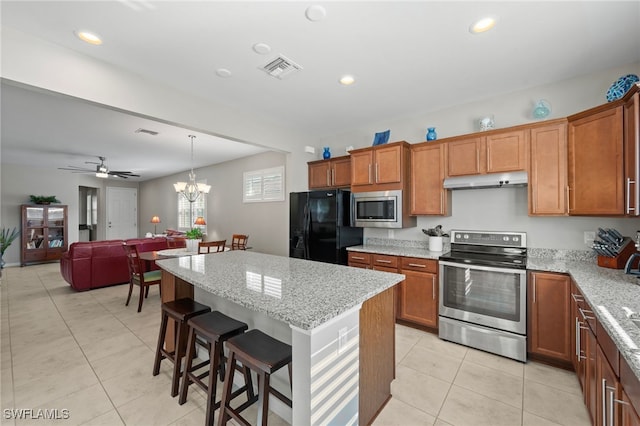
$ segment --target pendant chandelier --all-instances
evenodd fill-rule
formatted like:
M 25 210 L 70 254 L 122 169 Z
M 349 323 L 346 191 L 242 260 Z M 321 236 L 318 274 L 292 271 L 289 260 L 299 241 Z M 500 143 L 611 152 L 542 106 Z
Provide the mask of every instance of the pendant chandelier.
M 173 185 L 177 193 L 180 193 L 191 203 L 195 202 L 201 194 L 208 194 L 210 190 L 211 186 L 201 183 L 197 183 L 195 174 L 193 170 L 193 140 L 195 137 L 193 134 L 188 136 L 191 140 L 191 170 L 189 174 L 189 182 L 178 182 Z

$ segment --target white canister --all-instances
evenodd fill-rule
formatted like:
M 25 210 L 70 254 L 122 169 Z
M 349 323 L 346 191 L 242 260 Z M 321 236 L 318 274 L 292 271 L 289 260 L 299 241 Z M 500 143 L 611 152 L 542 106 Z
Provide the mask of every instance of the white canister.
M 443 237 L 441 236 L 430 236 L 429 239 L 429 251 L 440 252 L 443 250 Z

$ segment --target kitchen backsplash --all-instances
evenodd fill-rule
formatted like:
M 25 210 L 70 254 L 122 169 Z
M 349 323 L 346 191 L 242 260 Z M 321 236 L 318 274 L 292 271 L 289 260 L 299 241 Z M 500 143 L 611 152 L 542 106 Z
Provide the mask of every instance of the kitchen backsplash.
M 397 239 L 375 238 L 365 238 L 365 245 L 391 246 L 395 247 L 416 248 L 428 250 L 428 237 L 424 240 L 403 240 Z M 450 251 L 450 237 L 443 237 L 443 253 Z

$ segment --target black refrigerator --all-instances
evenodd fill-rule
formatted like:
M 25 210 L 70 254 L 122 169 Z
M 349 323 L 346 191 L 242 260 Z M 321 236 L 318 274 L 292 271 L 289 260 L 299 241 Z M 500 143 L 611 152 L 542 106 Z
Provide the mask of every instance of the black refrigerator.
M 290 193 L 290 257 L 299 258 L 323 262 L 347 265 L 347 254 L 346 247 L 363 244 L 363 228 L 350 227 L 351 194 L 349 190 L 333 190 Z

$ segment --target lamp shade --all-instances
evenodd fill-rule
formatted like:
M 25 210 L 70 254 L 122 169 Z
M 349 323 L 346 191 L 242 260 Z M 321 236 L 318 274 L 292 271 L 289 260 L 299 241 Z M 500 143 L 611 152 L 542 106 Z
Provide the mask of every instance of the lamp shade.
M 201 216 L 197 217 L 194 223 L 196 225 L 206 225 L 206 223 L 205 219 Z
M 161 221 L 159 217 L 160 216 L 153 216 L 150 221 L 150 222 L 155 224 L 160 223 L 161 223 Z

